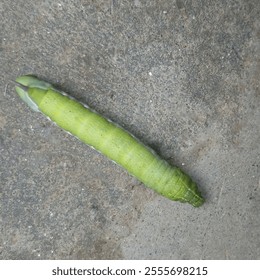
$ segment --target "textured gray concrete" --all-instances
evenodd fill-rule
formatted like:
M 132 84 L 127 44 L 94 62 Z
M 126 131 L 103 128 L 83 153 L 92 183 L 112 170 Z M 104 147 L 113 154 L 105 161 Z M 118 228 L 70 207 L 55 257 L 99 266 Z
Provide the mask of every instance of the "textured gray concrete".
M 260 0 L 201 1 L 181 0 L 127 0 L 79 1 L 0 0 L 0 156 L 1 208 L 1 259 L 226 259 L 260 259 L 259 113 Z M 40 115 L 31 111 L 16 95 L 12 82 L 18 75 L 32 73 L 56 85 L 123 126 L 155 149 L 170 162 L 183 167 L 199 184 L 207 203 L 196 210 L 189 205 L 172 202 L 154 193 L 104 157 L 64 132 Z

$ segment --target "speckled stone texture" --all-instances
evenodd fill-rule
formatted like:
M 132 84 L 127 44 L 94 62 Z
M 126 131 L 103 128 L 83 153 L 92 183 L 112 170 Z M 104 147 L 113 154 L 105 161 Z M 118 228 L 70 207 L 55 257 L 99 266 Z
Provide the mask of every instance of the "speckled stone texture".
M 0 158 L 1 222 L 0 259 L 260 259 L 260 191 L 259 182 L 260 134 L 259 130 L 260 30 L 260 0 L 201 1 L 181 0 L 131 0 L 76 1 L 2 0 L 0 6 Z M 63 131 L 39 114 L 31 111 L 15 94 L 13 81 L 18 75 L 32 73 L 52 83 L 121 125 L 153 148 L 168 161 L 181 167 L 198 182 L 207 203 L 195 210 L 191 205 L 174 202 L 162 197 L 145 187 L 119 167 Z

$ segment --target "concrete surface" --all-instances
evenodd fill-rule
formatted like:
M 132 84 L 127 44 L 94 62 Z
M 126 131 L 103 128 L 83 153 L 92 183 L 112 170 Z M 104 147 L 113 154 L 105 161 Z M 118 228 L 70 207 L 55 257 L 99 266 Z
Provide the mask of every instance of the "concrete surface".
M 0 66 L 0 170 L 1 192 L 1 259 L 260 259 L 259 115 L 260 0 L 202 1 L 181 0 L 89 1 L 74 1 L 2 0 L 0 4 Z M 206 201 L 202 208 L 194 209 L 189 205 L 173 202 L 161 197 L 145 187 L 119 167 L 61 130 L 40 115 L 31 111 L 16 95 L 12 82 L 18 75 L 32 73 L 58 86 L 120 124 L 151 146 L 172 163 L 183 167 L 199 184 Z

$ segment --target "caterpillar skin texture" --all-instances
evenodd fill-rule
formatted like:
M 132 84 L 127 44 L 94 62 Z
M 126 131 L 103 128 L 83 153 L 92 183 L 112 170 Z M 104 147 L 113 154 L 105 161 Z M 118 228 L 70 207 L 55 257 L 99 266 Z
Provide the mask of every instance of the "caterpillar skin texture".
M 189 203 L 195 207 L 201 206 L 204 201 L 195 183 L 182 171 L 178 168 L 171 165 L 161 158 L 151 149 L 147 147 L 128 132 L 116 124 L 109 120 L 65 94 L 57 90 L 50 84 L 30 75 L 18 77 L 16 81 L 18 84 L 16 90 L 19 96 L 35 111 L 39 111 L 48 117 L 60 127 L 69 132 L 78 138 L 83 142 L 92 147 L 123 167 L 132 175 L 139 179 L 140 181 L 160 194 L 172 200 Z

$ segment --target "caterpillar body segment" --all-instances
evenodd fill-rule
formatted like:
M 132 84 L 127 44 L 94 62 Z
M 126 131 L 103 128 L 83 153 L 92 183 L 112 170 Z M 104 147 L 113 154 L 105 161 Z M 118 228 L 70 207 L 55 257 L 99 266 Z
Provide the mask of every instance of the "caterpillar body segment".
M 40 80 L 33 76 L 28 75 L 19 77 L 16 81 L 19 85 L 15 88 L 18 94 L 34 111 L 39 111 L 56 123 L 57 125 L 78 138 L 86 144 L 92 147 L 123 167 L 131 174 L 137 178 L 147 186 L 164 196 L 172 200 L 189 203 L 195 207 L 201 206 L 204 201 L 195 183 L 182 171 L 178 168 L 171 165 L 161 158 L 150 148 L 146 146 L 131 134 L 116 124 L 97 113 L 93 110 L 65 94 L 58 91 L 50 84 Z

